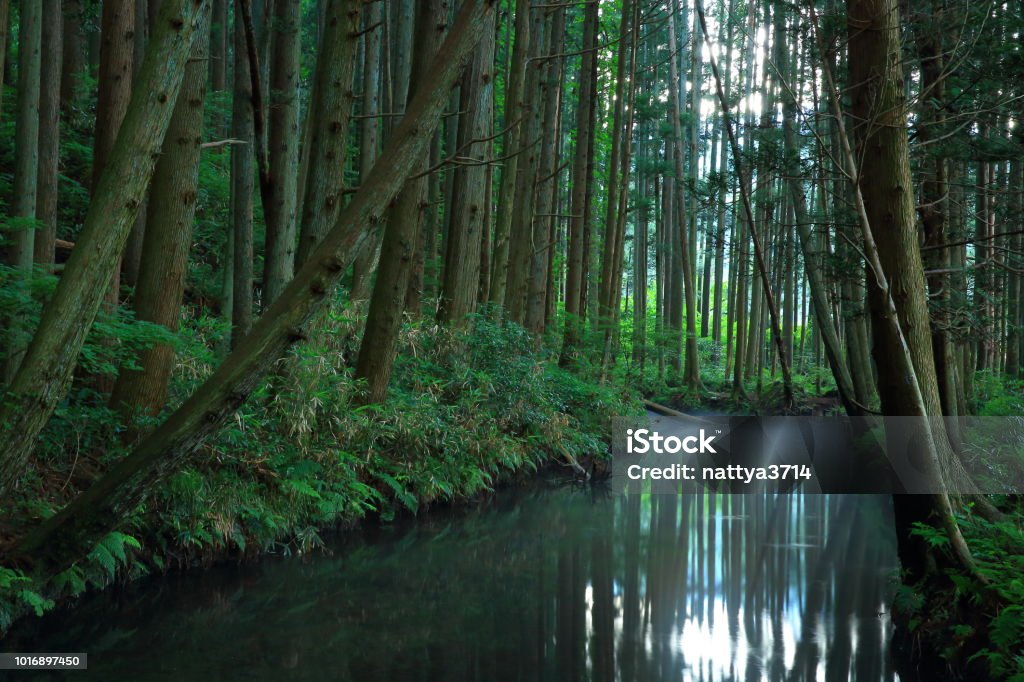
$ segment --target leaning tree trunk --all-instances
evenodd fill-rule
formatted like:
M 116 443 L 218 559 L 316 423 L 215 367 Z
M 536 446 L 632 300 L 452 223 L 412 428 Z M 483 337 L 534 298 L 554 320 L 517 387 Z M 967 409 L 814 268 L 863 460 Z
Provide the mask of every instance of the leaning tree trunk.
M 209 32 L 204 30 L 193 43 L 191 57 L 186 65 L 184 79 L 154 174 L 148 203 L 146 227 L 139 274 L 133 305 L 137 318 L 176 332 L 179 325 L 198 189 L 198 175 L 203 124 L 203 113 L 208 69 L 206 62 Z M 169 344 L 156 344 L 141 352 L 138 362 L 139 370 L 122 367 L 109 402 L 129 425 L 139 417 L 152 418 L 165 407 L 168 386 L 175 359 L 175 349 Z M 138 433 L 133 429 L 129 429 L 128 434 Z
M 853 118 L 872 123 L 859 129 L 856 157 L 845 128 L 844 115 L 827 60 L 821 61 L 843 151 L 845 169 L 852 182 L 864 253 L 868 260 L 870 301 L 875 341 L 874 354 L 879 371 L 879 394 L 884 414 L 925 418 L 942 414 L 931 345 L 923 266 L 917 240 L 916 220 L 905 125 L 906 116 L 900 55 L 899 15 L 895 0 L 851 0 L 847 7 L 848 63 Z M 918 427 L 917 441 L 921 450 L 918 466 L 937 492 L 931 495 L 894 495 L 894 503 L 901 558 L 908 573 L 919 578 L 930 553 L 927 544 L 911 532 L 915 523 L 936 523 L 946 531 L 957 560 L 973 571 L 973 559 L 956 522 L 943 477 L 950 466 L 941 459 L 950 449 L 944 432 L 926 419 Z
M 355 248 L 368 240 L 367 228 L 378 222 L 416 164 L 426 152 L 451 90 L 494 12 L 495 0 L 465 0 L 450 32 L 428 70 L 430 77 L 422 84 L 373 171 L 340 216 L 336 224 L 272 306 L 255 323 L 252 331 L 195 393 L 127 457 L 114 464 L 104 476 L 25 539 L 17 550 L 37 558 L 36 570 L 45 571 L 67 565 L 92 547 L 95 540 L 122 522 L 158 480 L 179 468 L 185 457 L 193 451 L 231 415 L 289 346 L 305 337 L 304 324 L 331 299 L 330 293 L 350 264 Z M 5 410 L 1 424 L 14 421 Z M 180 73 L 169 67 L 164 73 Z
M 0 458 L 0 496 L 6 495 L 22 473 L 40 433 L 55 408 L 66 393 L 87 332 L 92 325 L 154 169 L 178 93 L 195 32 L 207 30 L 208 1 L 165 0 L 143 68 L 140 83 L 104 171 L 97 184 L 81 232 L 53 296 L 46 307 L 23 362 L 0 404 L 0 440 L 6 443 Z
M 428 159 L 424 154 L 411 168 L 411 176 L 402 189 L 389 213 L 381 244 L 380 261 L 356 366 L 355 377 L 366 381 L 366 391 L 362 398 L 365 403 L 380 403 L 385 398 L 395 356 L 409 282 L 413 271 L 413 253 L 419 243 L 418 232 L 428 227 L 421 224 L 429 180 L 427 175 Z M 420 84 L 430 80 L 426 71 L 447 28 L 448 0 L 431 0 L 428 4 L 418 6 L 412 51 L 417 57 L 414 63 L 408 93 L 410 98 L 418 93 Z

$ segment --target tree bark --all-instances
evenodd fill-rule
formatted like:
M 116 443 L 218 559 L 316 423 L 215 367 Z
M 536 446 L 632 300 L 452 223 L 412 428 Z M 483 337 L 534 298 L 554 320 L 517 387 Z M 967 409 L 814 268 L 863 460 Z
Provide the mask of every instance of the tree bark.
M 97 538 L 117 527 L 145 496 L 155 482 L 170 473 L 236 409 L 287 347 L 304 336 L 303 325 L 330 299 L 329 293 L 351 261 L 354 247 L 367 239 L 366 227 L 378 222 L 416 163 L 426 151 L 451 89 L 481 36 L 496 0 L 465 0 L 449 34 L 428 71 L 432 76 L 422 85 L 369 177 L 314 253 L 278 299 L 256 323 L 241 345 L 227 357 L 203 386 L 126 457 L 115 464 L 101 479 L 34 531 L 19 545 L 19 552 L 39 558 L 34 565 L 39 572 L 61 567 L 83 555 Z M 0 424 L 12 423 L 4 411 Z M 174 69 L 165 69 L 165 73 L 179 73 Z M 178 4 L 173 0 L 165 0 L 165 4 Z
M 427 169 L 428 158 L 424 155 L 413 165 L 411 173 L 390 211 L 382 239 L 380 261 L 356 366 L 355 379 L 366 381 L 366 390 L 361 399 L 367 404 L 384 402 L 395 356 L 408 285 L 413 269 L 413 253 L 420 241 L 418 237 L 425 209 L 425 202 L 429 179 L 423 174 Z M 419 92 L 420 84 L 430 80 L 426 68 L 431 62 L 447 28 L 448 0 L 431 0 L 426 4 L 420 4 L 417 10 L 414 44 L 410 50 L 416 57 L 408 93 L 410 99 Z
M 302 219 L 296 265 L 303 266 L 335 222 L 342 209 L 349 126 L 353 103 L 353 83 L 362 3 L 355 0 L 328 0 L 326 15 L 327 19 L 320 53 L 318 57 L 309 115 L 312 125 L 308 155 L 309 160 L 302 206 Z
M 155 166 L 181 83 L 192 40 L 197 30 L 205 30 L 209 3 L 192 0 L 164 0 L 162 11 L 128 115 L 93 194 L 81 234 L 64 269 L 53 298 L 48 302 L 23 362 L 0 404 L 0 440 L 7 441 L 0 462 L 0 495 L 7 495 L 22 473 L 42 429 L 58 403 L 66 394 L 84 339 L 93 322 Z
M 493 116 L 494 26 L 489 19 L 470 66 L 464 75 L 460 92 L 460 111 L 464 111 L 459 124 L 458 160 L 455 169 L 455 192 L 451 207 L 452 215 L 446 249 L 438 318 L 440 322 L 456 325 L 462 324 L 466 316 L 475 311 L 480 277 L 480 249 L 485 217 L 487 145 L 485 139 L 490 136 Z
M 505 302 L 510 256 L 510 232 L 515 211 L 514 202 L 521 147 L 523 143 L 523 120 L 528 113 L 524 106 L 524 84 L 527 52 L 530 41 L 530 17 L 529 0 L 516 0 L 515 11 L 514 45 L 508 74 L 503 119 L 507 130 L 502 143 L 506 155 L 514 153 L 505 163 L 502 169 L 499 192 L 497 221 L 495 225 L 492 274 L 489 290 L 489 301 L 501 305 Z
M 186 65 L 184 78 L 154 173 L 147 211 L 147 219 L 140 272 L 133 304 L 138 319 L 154 323 L 175 333 L 179 325 L 198 190 L 198 175 L 203 125 L 203 116 L 207 77 L 208 31 L 202 31 L 193 42 L 191 56 Z M 175 359 L 174 347 L 168 344 L 157 344 L 140 352 L 138 360 L 139 369 L 122 368 L 110 400 L 111 407 L 119 411 L 126 423 L 133 424 L 139 417 L 154 417 L 165 407 L 168 386 Z M 134 428 L 129 428 L 128 437 L 138 433 Z
M 384 22 L 384 2 L 368 3 L 365 24 L 361 99 L 362 103 L 359 159 L 360 179 L 367 176 L 378 156 L 381 137 L 381 88 L 389 88 L 391 83 L 382 83 L 384 60 L 383 42 Z M 349 296 L 354 300 L 366 300 L 372 291 L 372 278 L 379 254 L 380 238 L 379 233 L 376 238 L 371 240 L 366 250 L 358 254 L 353 264 L 353 278 Z
M 300 37 L 301 0 L 274 0 L 274 16 L 270 24 L 273 33 L 270 82 L 268 157 L 271 182 L 270 205 L 265 207 L 266 236 L 263 281 L 263 307 L 269 307 L 294 276 L 297 220 L 297 189 L 299 162 L 299 106 L 298 89 L 301 50 Z
M 592 142 L 595 113 L 597 103 L 594 95 L 597 84 L 597 38 L 599 18 L 597 3 L 592 3 L 585 8 L 582 43 L 583 54 L 581 58 L 575 123 L 576 135 L 571 185 L 570 214 L 567 256 L 565 307 L 566 316 L 560 364 L 567 365 L 572 361 L 580 341 L 584 303 L 585 282 L 584 275 L 586 255 L 585 248 L 585 233 L 588 228 L 587 218 L 592 200 L 593 172 L 594 163 Z
M 37 190 L 39 159 L 41 50 L 43 8 L 39 0 L 23 0 L 20 6 L 19 28 L 18 77 L 15 130 L 14 204 L 13 217 L 19 220 L 13 225 L 4 226 L 4 238 L 12 242 L 7 255 L 8 265 L 18 270 L 19 278 L 18 286 L 27 289 L 32 276 L 37 210 Z M 22 323 L 16 319 L 7 319 L 4 324 L 6 341 L 3 377 L 7 382 L 13 378 L 24 355 Z
M 36 206 L 36 215 L 39 225 L 34 241 L 34 262 L 41 264 L 53 264 L 58 214 L 60 115 L 60 94 L 62 55 L 56 47 L 62 44 L 62 23 L 61 0 L 41 0 L 43 7 L 42 43 L 43 48 L 40 76 L 41 86 L 39 104 L 39 153 Z
M 253 118 L 252 86 L 244 23 L 241 12 L 236 10 L 233 29 L 233 61 L 232 138 L 246 142 L 231 146 L 231 189 L 232 251 L 230 255 L 231 269 L 231 348 L 237 347 L 238 343 L 250 330 L 253 317 L 253 268 L 254 248 L 253 244 L 254 156 L 255 136 Z

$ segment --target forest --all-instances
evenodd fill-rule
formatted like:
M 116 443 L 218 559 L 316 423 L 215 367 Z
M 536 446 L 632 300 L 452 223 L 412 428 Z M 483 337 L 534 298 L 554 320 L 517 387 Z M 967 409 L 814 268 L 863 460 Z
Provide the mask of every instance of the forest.
M 328 532 L 472 500 L 545 469 L 596 479 L 607 466 L 613 416 L 643 416 L 646 408 L 702 414 L 1000 417 L 1017 440 L 1016 456 L 988 457 L 954 421 L 920 419 L 915 444 L 936 493 L 887 499 L 900 567 L 892 569 L 894 636 L 927 678 L 1024 679 L 1024 498 L 1004 482 L 1024 480 L 1024 137 L 1021 132 L 1024 5 L 990 0 L 0 0 L 0 632 L 103 589 L 176 570 L 272 554 L 309 556 L 329 546 Z M 837 526 L 871 544 L 854 512 Z M 578 668 L 560 679 L 614 679 Z M 822 504 L 822 519 L 848 507 Z M 727 515 L 724 495 L 707 508 Z

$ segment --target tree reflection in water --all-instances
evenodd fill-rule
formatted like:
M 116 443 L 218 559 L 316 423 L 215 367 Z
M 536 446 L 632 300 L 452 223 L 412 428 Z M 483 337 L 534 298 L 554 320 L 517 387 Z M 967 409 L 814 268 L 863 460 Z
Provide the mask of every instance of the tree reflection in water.
M 544 487 L 502 494 L 474 509 L 440 513 L 366 532 L 329 556 L 263 562 L 143 581 L 115 597 L 101 594 L 15 634 L 12 643 L 39 651 L 89 651 L 91 668 L 81 679 L 166 679 L 169 673 L 188 679 L 318 679 L 447 682 L 464 680 L 594 682 L 855 680 L 861 682 L 897 679 L 888 654 L 890 631 L 887 602 L 896 562 L 888 498 L 864 496 L 691 494 L 613 496 L 599 488 Z

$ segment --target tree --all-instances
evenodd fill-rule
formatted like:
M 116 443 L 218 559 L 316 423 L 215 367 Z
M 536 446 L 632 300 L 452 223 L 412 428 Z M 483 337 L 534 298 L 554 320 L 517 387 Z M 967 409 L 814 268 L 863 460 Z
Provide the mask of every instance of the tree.
M 417 237 L 421 229 L 429 229 L 423 218 L 428 181 L 426 174 L 428 159 L 424 156 L 414 164 L 409 178 L 398 195 L 388 215 L 382 239 L 380 260 L 357 362 L 355 377 L 367 382 L 364 399 L 367 404 L 382 402 L 385 398 L 396 351 L 405 303 L 405 295 L 412 275 L 414 251 L 421 242 Z M 447 28 L 448 0 L 432 0 L 417 7 L 414 40 L 411 52 L 417 55 L 408 92 L 410 100 L 417 94 L 420 84 L 428 80 L 429 75 L 426 71 Z
M 361 4 L 352 0 L 329 0 L 325 9 L 326 24 L 315 71 L 309 116 L 312 123 L 308 155 L 308 169 L 304 188 L 300 237 L 296 263 L 300 267 L 305 264 L 320 242 L 334 224 L 342 208 L 349 124 L 353 102 L 353 81 L 361 15 Z
M 598 8 L 595 2 L 585 8 L 582 45 L 583 52 L 579 72 L 575 126 L 577 132 L 572 171 L 572 187 L 567 260 L 565 304 L 566 319 L 560 364 L 567 365 L 575 353 L 580 340 L 582 322 L 581 318 L 584 312 L 586 243 L 590 226 L 588 220 L 592 203 L 592 193 L 594 158 L 593 135 L 597 104 L 594 96 L 597 85 L 597 54 Z
M 0 495 L 6 495 L 22 472 L 44 425 L 66 392 L 86 335 L 93 322 L 149 181 L 179 92 L 193 37 L 207 28 L 208 1 L 164 0 L 140 79 L 140 85 L 132 99 L 126 121 L 94 190 L 83 228 L 52 299 L 48 302 L 23 360 L 0 403 L 0 440 L 7 442 L 0 461 Z
M 369 3 L 367 8 L 363 55 L 359 167 L 361 179 L 367 176 L 378 156 L 381 137 L 381 92 L 389 85 L 382 82 L 384 15 L 384 3 Z M 350 295 L 354 300 L 365 300 L 371 291 L 372 276 L 379 253 L 379 239 L 372 241 L 366 250 L 357 255 L 353 265 L 353 277 Z
M 294 275 L 297 221 L 297 190 L 299 159 L 299 102 L 298 91 L 300 60 L 300 32 L 301 0 L 274 0 L 274 17 L 270 24 L 273 38 L 271 47 L 268 156 L 270 179 L 269 205 L 264 206 L 266 233 L 263 279 L 263 304 L 265 309 L 275 300 Z
M 233 26 L 232 114 L 231 137 L 244 143 L 231 146 L 231 241 L 230 267 L 231 285 L 231 346 L 235 347 L 251 327 L 253 312 L 253 218 L 254 147 L 256 143 L 253 116 L 253 97 L 250 62 L 246 42 L 243 12 L 235 10 Z
M 204 102 L 207 81 L 209 32 L 202 31 L 193 42 L 191 57 L 186 64 L 184 78 L 154 173 L 147 209 L 147 218 L 139 278 L 133 303 L 137 318 L 160 325 L 173 332 L 178 328 L 197 199 L 199 161 L 202 139 Z M 141 416 L 150 417 L 157 415 L 166 404 L 167 390 L 175 358 L 174 348 L 168 344 L 157 344 L 141 352 L 137 369 L 122 367 L 110 400 L 111 405 L 123 415 L 128 423 Z
M 234 411 L 283 351 L 304 336 L 303 325 L 327 302 L 330 289 L 337 284 L 357 248 L 368 239 L 367 227 L 375 223 L 398 192 L 417 160 L 426 151 L 451 89 L 477 44 L 494 9 L 494 0 L 465 0 L 446 39 L 429 68 L 430 78 L 422 84 L 370 176 L 339 216 L 339 220 L 271 307 L 260 318 L 244 341 L 185 403 L 137 445 L 131 454 L 111 467 L 106 474 L 61 511 L 47 520 L 20 545 L 19 551 L 37 556 L 36 570 L 56 567 L 87 550 L 98 537 L 115 527 L 161 477 L 168 474 Z M 23 432 L 7 427 L 15 445 L 24 441 Z M 9 448 L 3 469 L 6 482 L 11 458 Z M 163 56 L 151 48 L 144 69 L 152 67 L 149 56 Z M 2 425 L 14 422 L 4 410 Z M 164 0 L 165 6 L 178 4 L 175 0 Z
M 16 124 L 14 196 L 15 200 L 13 216 L 19 220 L 5 231 L 13 233 L 12 245 L 9 249 L 8 263 L 19 271 L 23 282 L 31 280 L 34 251 L 35 223 L 37 215 L 37 190 L 39 151 L 41 44 L 43 18 L 41 4 L 35 0 L 24 0 L 21 4 L 19 38 L 19 67 Z M 4 378 L 9 381 L 16 372 L 24 351 L 16 334 L 17 322 L 12 320 L 9 327 L 4 370 Z
M 43 0 L 42 44 L 50 47 L 42 51 L 40 77 L 39 124 L 39 156 L 36 203 L 36 216 L 40 225 L 34 240 L 34 262 L 41 264 L 53 263 L 58 213 L 60 114 L 60 94 L 62 55 L 52 47 L 62 43 L 63 18 L 61 9 L 61 0 Z

